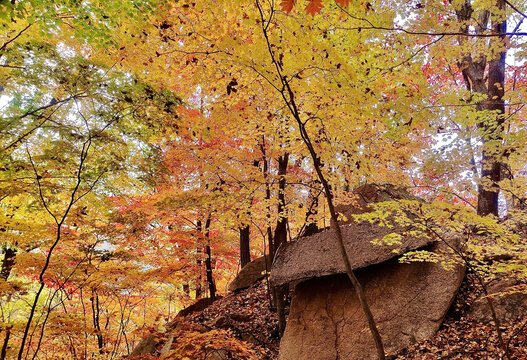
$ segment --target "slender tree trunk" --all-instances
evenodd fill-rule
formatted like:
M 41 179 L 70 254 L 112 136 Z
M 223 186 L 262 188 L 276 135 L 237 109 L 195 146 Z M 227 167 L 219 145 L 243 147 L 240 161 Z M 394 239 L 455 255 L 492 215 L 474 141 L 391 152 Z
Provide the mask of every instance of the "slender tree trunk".
M 288 219 L 286 215 L 285 200 L 286 178 L 289 159 L 289 153 L 285 152 L 283 156 L 278 156 L 278 201 L 277 206 L 278 218 L 273 237 L 270 242 L 270 256 L 271 262 L 273 261 L 277 251 L 281 244 L 287 242 L 287 227 Z M 281 337 L 285 330 L 286 323 L 285 312 L 285 298 L 289 290 L 288 286 L 281 286 L 272 288 L 273 300 L 277 312 L 279 323 L 279 331 Z
M 206 268 L 206 277 L 210 296 L 213 302 L 216 298 L 216 287 L 214 282 L 213 275 L 212 262 L 211 249 L 209 244 L 207 244 L 205 248 L 206 258 L 205 262 Z
M 265 198 L 268 204 L 267 209 L 267 224 L 268 222 L 267 231 L 267 236 L 269 247 L 269 255 L 270 261 L 272 264 L 273 258 L 271 254 L 273 247 L 273 235 L 270 218 L 271 218 L 271 207 L 270 203 L 271 195 L 271 190 L 269 182 L 269 164 L 266 153 L 265 144 L 265 138 L 262 137 L 262 142 L 260 143 L 260 147 L 262 154 L 262 160 L 263 166 L 262 170 L 265 182 Z
M 216 297 L 216 288 L 213 277 L 212 260 L 210 244 L 210 230 L 211 217 L 210 213 L 206 220 L 205 229 L 205 236 L 207 240 L 207 243 L 205 247 L 205 252 L 206 256 L 205 260 L 206 270 L 206 278 L 208 286 L 209 291 L 209 295 L 212 301 L 215 301 Z
M 197 257 L 196 262 L 198 270 L 198 277 L 197 282 L 195 288 L 195 298 L 197 299 L 201 298 L 202 294 L 202 289 L 201 285 L 202 279 L 202 270 L 201 272 L 202 264 L 202 260 L 200 254 L 203 252 L 199 243 L 201 239 L 202 228 L 202 224 L 201 220 L 197 220 L 196 227 L 199 233 L 197 249 Z
M 94 326 L 96 333 L 97 343 L 100 355 L 104 353 L 104 341 L 101 330 L 100 325 L 100 311 L 98 294 L 94 292 L 91 297 L 90 299 L 92 307 L 93 326 Z
M 286 285 L 273 287 L 273 291 L 272 291 L 277 314 L 278 318 L 279 326 L 279 334 L 281 338 L 284 333 L 286 326 L 285 308 L 286 302 L 286 298 L 289 292 L 289 286 L 287 283 Z
M 202 295 L 202 289 L 201 284 L 202 280 L 201 269 L 202 262 L 201 259 L 198 259 L 197 262 L 197 266 L 200 272 L 197 279 L 195 287 L 195 299 L 200 299 Z M 202 249 L 198 249 L 198 257 L 201 250 Z
M 173 294 L 169 294 L 168 312 L 167 319 L 168 324 L 170 321 L 171 311 L 172 295 Z
M 289 153 L 286 152 L 283 156 L 278 156 L 278 175 L 279 179 L 278 184 L 278 203 L 277 205 L 278 219 L 273 238 L 273 245 L 271 250 L 270 248 L 270 253 L 271 259 L 274 259 L 276 252 L 281 244 L 287 242 L 287 223 L 288 221 L 286 213 L 285 202 L 286 177 L 289 158 Z
M 7 248 L 5 248 L 4 251 L 4 259 L 3 259 L 0 271 L 0 279 L 7 281 L 8 278 L 10 274 L 15 263 L 16 251 L 15 249 Z
M 279 308 L 276 306 L 274 288 L 270 287 L 268 276 L 273 259 L 271 255 L 271 251 L 273 248 L 273 233 L 271 223 L 271 206 L 270 202 L 271 196 L 271 189 L 269 181 L 269 164 L 266 153 L 265 143 L 265 139 L 262 135 L 262 140 L 260 144 L 260 148 L 262 153 L 262 161 L 263 165 L 262 170 L 265 182 L 265 198 L 267 202 L 267 230 L 266 228 L 269 250 L 269 254 L 266 255 L 265 242 L 264 243 L 264 254 L 266 257 L 266 274 L 267 292 L 271 309 L 272 308 Z M 283 318 L 285 323 L 285 315 L 281 316 L 279 313 L 279 330 L 284 329 L 285 331 L 285 324 L 280 323 Z M 282 332 L 280 336 L 284 333 Z
M 239 231 L 240 235 L 239 239 L 240 245 L 239 243 L 240 251 L 240 263 L 241 269 L 251 261 L 250 254 L 250 229 L 249 225 L 245 225 L 245 226 L 240 228 Z
M 0 360 L 5 360 L 6 358 L 8 345 L 11 333 L 12 326 L 7 326 L 6 329 L 6 333 L 4 339 L 4 340 L 0 354 Z

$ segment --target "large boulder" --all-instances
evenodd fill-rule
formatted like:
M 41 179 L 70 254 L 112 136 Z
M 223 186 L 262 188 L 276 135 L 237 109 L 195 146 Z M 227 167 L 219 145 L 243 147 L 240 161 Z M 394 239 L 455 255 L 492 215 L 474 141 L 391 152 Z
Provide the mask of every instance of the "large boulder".
M 138 357 L 142 357 L 144 355 L 153 354 L 156 349 L 158 345 L 159 341 L 154 335 L 149 335 L 145 337 L 139 342 L 139 343 L 133 350 L 130 354 L 129 357 L 131 359 Z
M 375 223 L 354 221 L 352 215 L 371 211 L 375 202 L 395 200 L 420 200 L 404 190 L 392 186 L 364 185 L 350 193 L 351 204 L 337 208 L 342 217 L 340 223 L 345 247 L 351 264 L 364 288 L 365 294 L 381 335 L 387 352 L 395 352 L 416 341 L 432 337 L 440 326 L 461 284 L 464 274 L 464 267 L 460 265 L 453 271 L 447 271 L 438 263 L 422 263 L 400 264 L 395 257 L 416 249 L 431 249 L 437 252 L 449 251 L 450 246 L 459 246 L 460 242 L 456 235 L 449 236 L 449 246 L 438 243 L 426 236 L 403 236 L 397 244 L 379 246 L 373 243 L 391 233 L 405 234 L 407 229 L 395 224 L 389 227 Z M 348 280 L 336 239 L 331 229 L 281 245 L 273 263 L 270 280 L 275 286 L 301 282 L 296 287 L 285 332 L 281 342 L 279 360 L 359 360 L 376 359 L 376 353 L 372 337 L 364 314 L 352 286 Z
M 356 271 L 377 324 L 387 352 L 393 352 L 403 348 L 416 341 L 432 337 L 438 329 L 458 290 L 464 275 L 464 266 L 459 266 L 453 271 L 448 271 L 435 263 L 422 263 L 400 264 L 396 258 L 388 261 Z M 281 342 L 279 360 L 358 360 L 377 359 L 373 341 L 366 319 L 350 282 L 346 275 L 339 274 L 309 280 L 297 285 L 284 335 Z
M 235 291 L 249 287 L 257 281 L 261 279 L 265 276 L 266 272 L 270 270 L 271 266 L 269 257 L 263 256 L 256 259 L 245 265 L 234 279 L 228 286 L 228 291 Z
M 412 195 L 404 189 L 388 184 L 383 185 L 365 184 L 355 189 L 349 193 L 350 203 L 346 205 L 339 205 L 336 209 L 340 216 L 339 222 L 343 236 L 344 243 L 353 270 L 380 263 L 406 252 L 432 244 L 433 240 L 427 237 L 404 236 L 398 244 L 380 246 L 372 242 L 378 240 L 391 233 L 403 233 L 405 229 L 400 226 L 387 227 L 365 221 L 361 222 L 354 221 L 352 215 L 365 213 L 373 210 L 373 204 L 378 202 L 400 200 L 407 200 L 424 201 Z M 280 286 L 289 283 L 295 283 L 316 277 L 347 273 L 345 269 L 333 230 L 327 229 L 311 236 L 307 236 L 281 245 L 274 259 L 270 279 L 271 285 Z
M 311 236 L 302 238 L 295 241 L 283 244 L 279 249 L 274 260 L 269 282 L 276 286 L 323 276 L 346 273 L 336 239 L 332 230 L 327 230 Z M 403 232 L 401 228 L 396 226 L 392 228 L 381 226 L 367 222 L 353 223 L 341 226 L 345 247 L 349 256 L 352 269 L 358 269 L 383 262 L 403 253 L 432 244 L 433 240 L 428 237 L 418 237 L 406 236 L 401 239 L 399 244 L 389 245 L 378 245 L 371 242 L 380 239 L 393 232 Z

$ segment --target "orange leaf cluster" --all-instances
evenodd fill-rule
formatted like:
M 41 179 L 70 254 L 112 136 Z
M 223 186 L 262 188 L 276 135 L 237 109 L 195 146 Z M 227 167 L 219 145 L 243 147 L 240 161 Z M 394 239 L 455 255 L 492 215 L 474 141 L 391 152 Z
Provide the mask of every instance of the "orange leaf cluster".
M 306 7 L 306 11 L 309 15 L 314 16 L 319 13 L 323 7 L 322 0 L 308 0 L 308 3 Z M 282 0 L 281 5 L 282 10 L 286 12 L 286 13 L 290 13 L 296 4 L 296 0 Z M 351 2 L 351 0 L 335 0 L 336 4 L 342 7 L 347 7 Z

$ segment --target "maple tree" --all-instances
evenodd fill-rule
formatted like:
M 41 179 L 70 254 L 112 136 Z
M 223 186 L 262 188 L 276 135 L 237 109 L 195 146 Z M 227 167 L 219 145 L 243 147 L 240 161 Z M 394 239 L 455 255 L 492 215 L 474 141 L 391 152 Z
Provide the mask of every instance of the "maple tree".
M 421 220 L 420 230 L 442 232 L 445 228 L 465 234 L 471 241 L 463 259 L 484 280 L 500 272 L 524 278 L 524 264 L 490 269 L 480 264 L 484 240 L 470 232 L 476 228 L 493 238 L 492 252 L 514 251 L 523 259 L 525 253 L 517 234 L 526 215 L 525 132 L 525 6 L 502 0 L 487 2 L 455 1 L 408 2 L 400 5 L 379 1 L 203 1 L 170 3 L 159 1 L 108 1 L 104 3 L 30 0 L 0 3 L 0 88 L 2 149 L 0 163 L 2 191 L 1 237 L 3 256 L 0 274 L 4 339 L 1 357 L 36 358 L 41 354 L 61 353 L 76 358 L 128 355 L 141 334 L 171 318 L 173 310 L 207 294 L 214 299 L 238 270 L 256 256 L 274 256 L 280 244 L 330 226 L 340 240 L 336 204 L 354 202 L 349 190 L 362 183 L 390 183 L 409 187 L 425 199 L 438 201 L 419 214 L 410 204 L 384 204 L 370 218 L 396 212 L 402 222 L 410 211 Z M 254 355 L 222 331 L 219 345 L 231 346 L 249 359 Z M 189 328 L 183 343 L 206 343 L 211 339 Z M 372 314 L 369 325 L 376 339 L 379 359 L 385 357 Z M 201 346 L 191 349 L 181 345 L 174 358 L 205 351 Z M 283 311 L 284 291 L 272 290 L 277 312 Z M 503 194 L 507 220 L 504 224 L 484 215 L 503 216 L 498 195 Z M 360 286 L 350 269 L 349 274 L 360 296 Z M 430 254 L 414 254 L 416 259 L 430 260 Z M 503 353 L 508 354 L 496 320 Z M 343 262 L 350 256 L 341 245 Z M 286 322 L 282 312 L 279 319 L 282 330 Z

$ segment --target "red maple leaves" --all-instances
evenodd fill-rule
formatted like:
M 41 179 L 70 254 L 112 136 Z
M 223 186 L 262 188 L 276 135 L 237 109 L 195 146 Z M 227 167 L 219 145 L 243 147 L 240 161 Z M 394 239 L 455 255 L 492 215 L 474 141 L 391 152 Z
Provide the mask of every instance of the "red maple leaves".
M 281 5 L 282 10 L 288 13 L 292 10 L 295 5 L 296 1 L 297 0 L 282 0 Z
M 306 11 L 309 15 L 313 16 L 320 12 L 323 6 L 322 4 L 322 0 L 310 0 L 307 6 L 306 7 Z
M 323 7 L 322 0 L 308 0 L 308 3 L 306 7 L 306 11 L 309 15 L 313 16 L 320 12 Z M 282 0 L 280 5 L 283 11 L 289 14 L 296 4 L 297 0 Z M 347 7 L 351 2 L 351 0 L 335 0 L 336 4 L 342 7 Z

